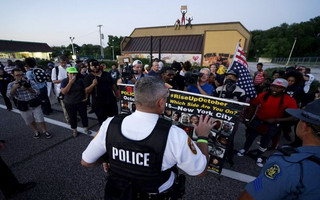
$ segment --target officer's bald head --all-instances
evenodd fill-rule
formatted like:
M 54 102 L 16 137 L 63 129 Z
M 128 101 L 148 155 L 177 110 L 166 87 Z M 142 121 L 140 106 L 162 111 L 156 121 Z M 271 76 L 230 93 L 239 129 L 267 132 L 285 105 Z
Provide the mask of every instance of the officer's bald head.
M 148 76 L 146 77 L 140 78 L 135 84 L 134 94 L 135 96 L 135 102 L 137 106 L 142 106 L 148 108 L 153 108 L 156 104 L 159 99 L 163 98 L 168 94 L 168 90 L 165 86 L 163 81 L 159 78 L 154 76 Z

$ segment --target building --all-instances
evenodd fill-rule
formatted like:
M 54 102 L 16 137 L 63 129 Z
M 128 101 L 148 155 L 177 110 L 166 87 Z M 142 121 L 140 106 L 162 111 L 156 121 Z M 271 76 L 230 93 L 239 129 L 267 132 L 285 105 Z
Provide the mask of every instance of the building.
M 172 63 L 174 61 L 183 62 L 188 60 L 195 65 L 202 66 L 207 66 L 213 63 L 219 63 L 228 66 L 232 60 L 238 41 L 241 40 L 241 44 L 245 52 L 248 52 L 251 35 L 249 31 L 239 22 L 232 22 L 228 23 L 198 24 L 192 25 L 192 28 L 183 26 L 181 24 L 180 28 L 175 28 L 175 26 L 166 26 L 156 27 L 136 28 L 129 37 L 125 37 L 121 44 L 121 51 L 123 56 L 131 56 L 134 58 L 150 58 L 151 40 L 152 35 L 152 53 L 153 58 L 159 58 L 159 48 L 160 46 L 161 59 L 168 63 Z
M 48 44 L 44 43 L 28 42 L 19 41 L 5 40 L 0 40 L 0 59 L 21 59 L 29 57 L 32 57 L 42 59 L 50 59 L 52 53 L 52 49 L 51 48 Z

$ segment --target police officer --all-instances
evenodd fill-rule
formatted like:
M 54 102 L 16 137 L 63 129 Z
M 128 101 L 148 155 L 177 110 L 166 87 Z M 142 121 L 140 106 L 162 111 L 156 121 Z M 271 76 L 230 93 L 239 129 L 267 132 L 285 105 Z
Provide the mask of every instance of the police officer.
M 135 97 L 136 111 L 132 114 L 124 117 L 120 115 L 107 119 L 102 125 L 98 133 L 83 153 L 81 164 L 88 167 L 100 165 L 103 161 L 103 156 L 106 152 L 108 156 L 108 169 L 109 175 L 106 190 L 105 198 L 108 199 L 114 196 L 113 191 L 119 195 L 123 194 L 130 195 L 122 198 L 143 199 L 167 199 L 171 198 L 175 180 L 177 177 L 174 167 L 175 165 L 191 176 L 202 176 L 206 174 L 208 158 L 208 136 L 213 125 L 212 120 L 209 116 L 201 116 L 198 126 L 195 129 L 198 136 L 197 144 L 194 143 L 182 129 L 159 117 L 164 111 L 169 93 L 162 80 L 157 77 L 151 76 L 147 76 L 138 80 L 135 85 Z
M 320 198 L 320 118 L 320 100 L 316 100 L 306 106 L 305 110 L 297 109 L 285 109 L 289 114 L 299 119 L 296 131 L 297 136 L 303 141 L 303 145 L 295 149 L 290 147 L 279 149 L 281 152 L 273 154 L 269 159 L 262 170 L 260 175 L 252 182 L 247 185 L 244 191 L 239 198 L 241 200 L 260 199 L 258 200 L 269 199 L 275 200 L 292 199 L 303 199 L 314 200 Z

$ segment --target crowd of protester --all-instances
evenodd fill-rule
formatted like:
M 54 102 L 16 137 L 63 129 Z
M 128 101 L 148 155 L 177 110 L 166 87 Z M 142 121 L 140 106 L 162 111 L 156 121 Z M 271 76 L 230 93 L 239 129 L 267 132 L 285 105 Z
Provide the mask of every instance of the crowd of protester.
M 297 108 L 302 108 L 309 103 L 319 97 L 319 89 L 313 85 L 315 81 L 310 69 L 303 66 L 288 67 L 284 70 L 274 70 L 270 76 L 263 69 L 263 63 L 257 63 L 257 70 L 253 76 L 253 82 L 257 95 L 256 99 L 250 99 L 246 96 L 245 91 L 236 84 L 241 74 L 237 71 L 224 69 L 220 69 L 218 63 L 196 70 L 191 70 L 192 66 L 189 61 L 184 62 L 175 62 L 170 65 L 164 66 L 163 62 L 156 59 L 153 61 L 151 66 L 143 64 L 140 60 L 136 60 L 130 65 L 121 66 L 114 63 L 108 73 L 106 69 L 106 65 L 93 59 L 85 61 L 78 60 L 72 65 L 67 57 L 63 55 L 59 57 L 57 67 L 53 62 L 49 62 L 46 67 L 45 72 L 47 76 L 46 80 L 42 82 L 37 81 L 34 77 L 34 69 L 39 68 L 34 58 L 28 58 L 23 61 L 7 61 L 7 66 L 0 66 L 0 78 L 1 94 L 3 97 L 8 111 L 12 110 L 12 102 L 16 105 L 16 98 L 10 95 L 7 90 L 8 84 L 14 80 L 13 73 L 13 69 L 19 68 L 25 75 L 24 79 L 35 83 L 40 91 L 37 95 L 41 102 L 41 110 L 44 115 L 49 115 L 53 111 L 51 107 L 58 100 L 61 105 L 66 120 L 70 125 L 73 130 L 73 135 L 77 136 L 77 113 L 79 113 L 85 133 L 90 134 L 88 128 L 87 106 L 91 106 L 89 113 L 95 113 L 100 124 L 108 117 L 118 114 L 118 109 L 117 102 L 119 99 L 119 92 L 116 85 L 120 83 L 129 84 L 135 84 L 136 81 L 145 76 L 156 76 L 162 79 L 168 89 L 176 89 L 204 95 L 230 99 L 241 102 L 247 102 L 252 103 L 250 107 L 245 113 L 245 117 L 247 128 L 247 135 L 250 131 L 253 123 L 262 109 L 257 114 L 256 110 L 258 98 L 262 100 L 258 103 L 259 107 L 270 98 L 274 96 L 274 87 L 280 87 L 280 104 L 289 97 L 294 99 Z M 282 131 L 284 136 L 287 140 L 291 140 L 290 136 L 292 128 L 296 123 L 291 120 L 274 123 L 268 123 L 277 127 L 275 132 L 270 139 L 272 141 L 271 148 L 277 148 Z M 273 104 L 267 110 L 267 114 L 277 109 L 277 104 Z M 301 141 L 297 138 L 291 144 L 297 146 L 301 145 Z M 274 80 L 280 80 L 284 82 L 281 86 L 274 84 Z M 279 113 L 279 117 L 285 118 L 285 112 Z M 243 154 L 243 148 L 238 155 Z M 268 143 L 263 149 L 270 146 Z M 269 119 L 264 119 L 263 122 Z M 10 96 L 11 100 L 7 97 Z
M 193 71 L 190 62 L 176 62 L 166 66 L 159 60 L 154 60 L 151 65 L 144 65 L 142 61 L 136 60 L 130 65 L 121 66 L 113 63 L 110 71 L 106 70 L 106 65 L 94 59 L 85 61 L 77 60 L 73 65 L 66 56 L 60 56 L 57 67 L 53 62 L 49 62 L 44 70 L 38 66 L 34 58 L 26 58 L 24 62 L 8 60 L 7 66 L 0 65 L 0 90 L 8 111 L 12 110 L 13 104 L 20 110 L 21 116 L 34 133 L 33 138 L 38 139 L 42 135 L 49 139 L 53 135 L 47 131 L 43 115 L 50 115 L 53 111 L 51 105 L 58 101 L 61 105 L 67 123 L 69 123 L 74 137 L 78 136 L 78 113 L 81 119 L 83 129 L 86 134 L 91 134 L 88 128 L 88 113 L 87 108 L 91 107 L 90 113 L 95 113 L 100 125 L 109 117 L 117 115 L 119 110 L 117 103 L 121 97 L 116 84 L 135 84 L 137 80 L 147 76 L 155 76 L 164 82 L 167 89 L 175 89 L 203 95 L 229 99 L 240 102 L 246 102 L 251 104 L 244 112 L 243 122 L 247 127 L 245 144 L 236 154 L 241 157 L 248 153 L 250 148 L 256 137 L 261 136 L 258 149 L 255 155 L 257 165 L 262 168 L 264 164 L 262 156 L 269 148 L 274 149 L 278 146 L 281 135 L 289 142 L 292 147 L 298 147 L 303 144 L 298 137 L 293 137 L 292 131 L 297 125 L 298 121 L 284 112 L 288 108 L 303 108 L 309 103 L 319 99 L 319 88 L 310 69 L 303 66 L 288 67 L 284 70 L 274 70 L 270 76 L 263 69 L 263 63 L 257 63 L 257 70 L 253 76 L 254 87 L 257 94 L 255 98 L 249 99 L 246 95 L 244 90 L 237 85 L 241 73 L 234 70 L 220 69 L 218 63 Z M 189 120 L 196 121 L 200 119 L 195 115 Z M 229 151 L 226 158 L 232 160 L 232 156 Z M 224 131 L 228 129 L 227 122 L 223 127 Z M 174 113 L 175 117 L 180 118 L 179 113 Z M 40 127 L 40 132 L 37 127 L 38 123 Z M 36 74 L 40 72 L 45 74 Z

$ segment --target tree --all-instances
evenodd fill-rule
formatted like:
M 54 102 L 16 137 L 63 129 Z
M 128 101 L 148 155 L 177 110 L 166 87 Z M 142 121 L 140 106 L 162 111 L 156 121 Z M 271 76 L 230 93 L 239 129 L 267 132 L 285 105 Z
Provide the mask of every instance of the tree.
M 84 44 L 83 44 L 80 49 L 78 56 L 81 57 L 95 58 L 96 59 L 100 57 L 100 45 Z
M 108 35 L 108 46 L 106 47 L 104 53 L 105 51 L 106 58 L 112 59 L 113 53 L 113 48 L 114 50 L 114 55 L 116 59 L 116 55 L 121 55 L 120 45 L 122 40 L 123 40 L 123 37 L 122 36 L 118 37 L 116 36 Z
M 66 55 L 67 57 L 71 57 L 72 53 L 72 48 L 67 47 L 63 46 L 59 47 L 54 46 L 53 48 L 52 46 L 53 51 L 52 56 L 53 58 L 57 57 L 61 55 Z
M 251 31 L 252 37 L 251 43 L 249 49 L 249 54 L 250 58 L 258 57 L 258 56 L 271 58 L 276 57 L 287 57 L 291 50 L 295 38 L 297 38 L 296 45 L 292 55 L 293 57 L 312 56 L 320 56 L 320 16 L 314 18 L 309 20 L 308 22 L 296 23 L 289 25 L 285 23 L 281 24 L 280 26 L 274 27 L 264 31 L 258 30 Z

